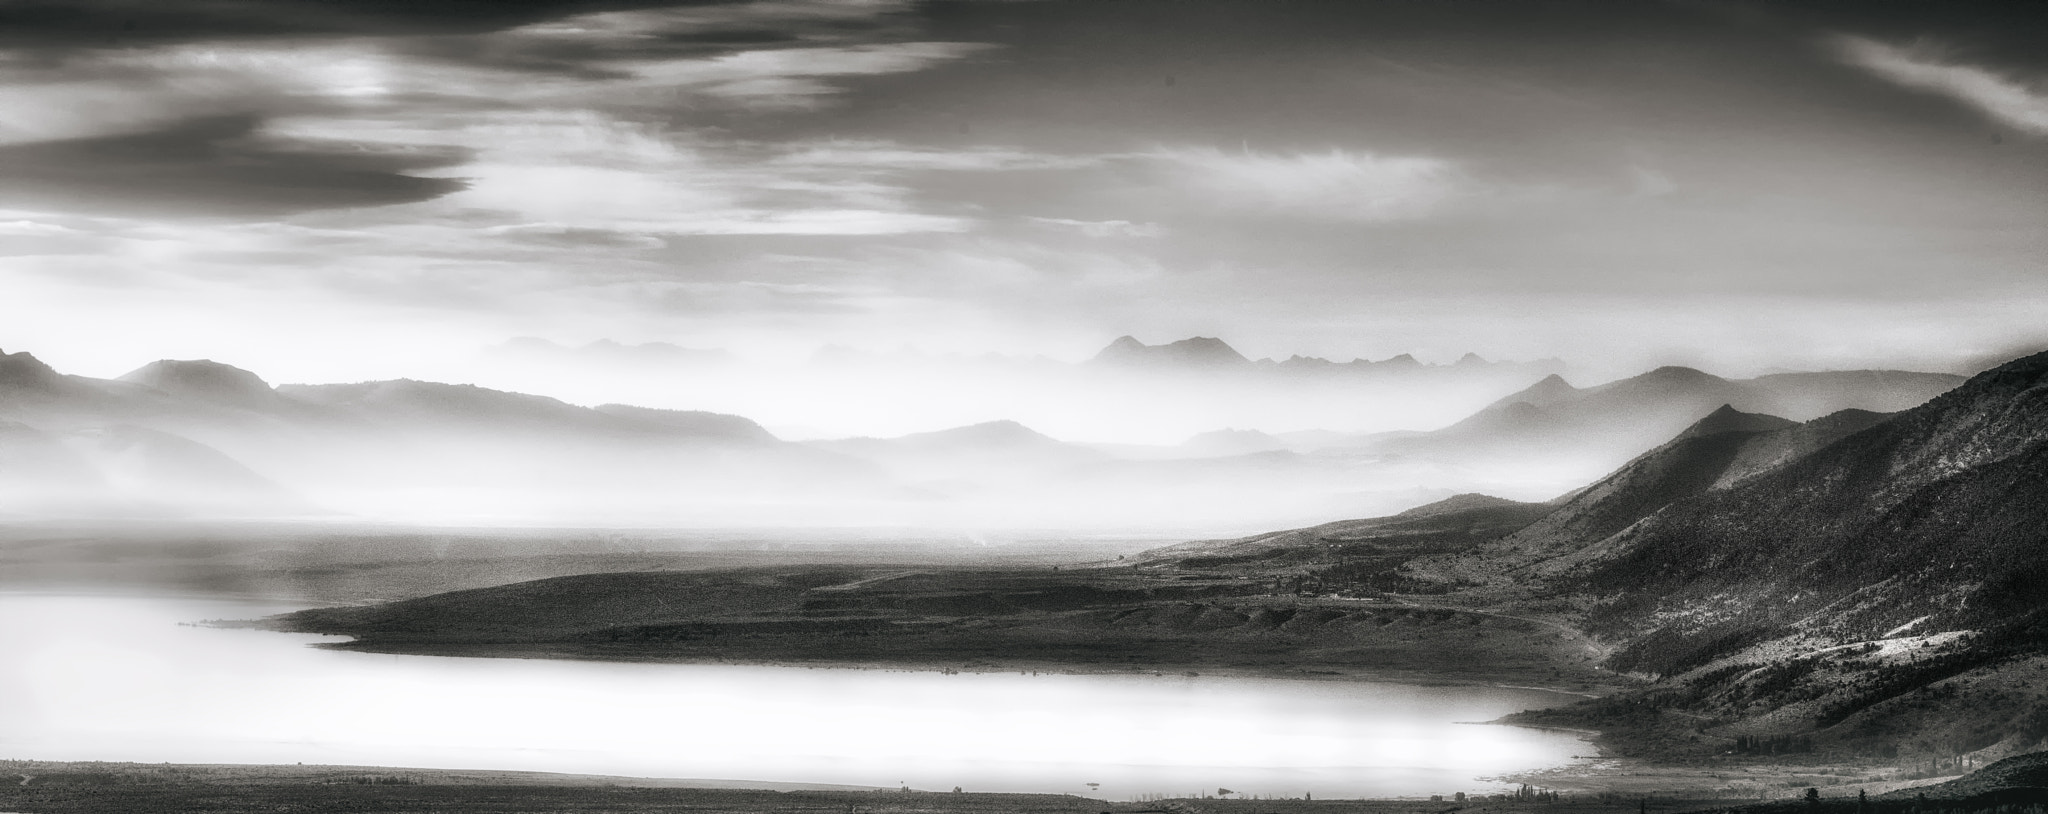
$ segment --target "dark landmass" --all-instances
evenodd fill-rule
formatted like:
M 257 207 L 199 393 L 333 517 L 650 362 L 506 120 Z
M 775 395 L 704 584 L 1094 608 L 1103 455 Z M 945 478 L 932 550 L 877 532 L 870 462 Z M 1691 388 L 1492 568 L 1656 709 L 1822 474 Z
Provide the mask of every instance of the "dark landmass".
M 764 566 L 849 565 L 885 567 L 1039 568 L 1095 556 L 1135 553 L 1157 545 L 1159 538 L 1016 536 L 971 541 L 957 535 L 851 529 L 629 530 L 609 529 L 399 528 L 375 525 L 261 523 L 168 523 L 151 520 L 123 524 L 19 523 L 0 525 L 0 589 L 48 591 L 172 593 L 253 598 L 300 604 L 361 604 L 569 575 L 650 571 L 696 571 Z
M 931 669 L 994 670 L 1004 669 L 1226 671 L 1284 675 L 1398 677 L 1414 680 L 1556 685 L 1583 692 L 1605 685 L 1585 642 L 1539 621 L 1396 601 L 1297 596 L 1290 587 L 1241 576 L 1200 576 L 1149 566 L 1052 571 L 806 566 L 796 567 L 570 576 L 368 606 L 306 610 L 267 621 L 275 629 L 356 636 L 338 648 L 410 654 L 668 661 L 910 666 Z

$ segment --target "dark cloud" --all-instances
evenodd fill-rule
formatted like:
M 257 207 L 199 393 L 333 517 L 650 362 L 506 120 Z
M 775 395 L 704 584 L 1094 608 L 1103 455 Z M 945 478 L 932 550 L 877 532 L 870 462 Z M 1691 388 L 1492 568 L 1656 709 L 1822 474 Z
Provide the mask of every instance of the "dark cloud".
M 671 310 L 744 331 L 791 314 L 794 338 L 867 324 L 886 334 L 938 312 L 1086 324 L 1089 331 L 1171 330 L 1178 316 L 1227 312 L 1247 333 L 1356 335 L 1374 316 L 1436 334 L 1414 303 L 1457 302 L 1450 324 L 1480 324 L 1544 296 L 1558 303 L 1515 324 L 1526 329 L 1613 297 L 1886 303 L 1902 324 L 1931 326 L 1981 305 L 1987 322 L 2040 322 L 2040 215 L 2048 201 L 2048 138 L 2023 137 L 2048 54 L 2043 5 L 1691 0 L 1652 2 L 1101 0 L 1006 2 L 339 0 L 0 1 L 0 202 L 0 248 L 57 280 L 86 266 L 62 254 L 108 242 L 106 267 L 129 263 L 169 279 L 333 277 L 333 298 L 492 312 L 511 325 L 529 303 L 568 298 L 605 315 Z M 49 222 L 57 213 L 240 216 L 267 223 L 136 224 L 153 242 L 145 265 L 87 218 Z M 1812 335 L 1856 335 L 1880 307 L 1812 320 Z M 1614 343 L 1664 342 L 1661 323 Z M 1915 310 L 1936 300 L 1958 304 L 1934 317 Z M 1991 100 L 2009 85 L 2032 95 Z
M 405 148 L 285 139 L 261 134 L 254 116 L 220 116 L 195 119 L 137 134 L 28 143 L 0 147 L 0 206 L 99 213 L 216 216 L 276 216 L 309 210 L 390 205 L 428 200 L 463 189 L 463 180 L 421 177 L 407 173 L 459 164 L 468 159 L 467 151 L 438 147 Z
M 617 79 L 631 75 L 612 66 L 619 61 L 704 58 L 764 47 L 870 41 L 885 29 L 893 30 L 902 15 L 829 3 L 766 5 L 750 0 L 166 0 L 157 3 L 122 0 L 0 2 L 0 49 L 12 50 L 25 64 L 66 65 L 64 57 L 75 52 L 283 38 L 318 41 L 357 37 L 376 37 L 387 51 L 421 60 L 584 79 Z M 528 36 L 506 36 L 507 30 L 585 15 L 636 12 L 684 15 L 684 19 L 644 29 L 617 36 L 568 31 Z
M 32 48 L 117 47 L 258 37 L 360 35 L 451 35 L 489 32 L 575 14 L 657 7 L 730 5 L 732 0 L 16 0 L 0 5 L 0 47 Z
M 2048 70 L 2048 6 L 2032 0 L 1958 0 L 1936 3 L 1860 2 L 1856 0 L 1800 0 L 1788 2 L 1701 3 L 1702 8 L 1735 12 L 1748 22 L 1800 34 L 1814 30 L 1830 30 L 1898 42 L 1932 41 L 1953 50 L 1955 58 L 1986 62 L 2029 71 Z
M 536 39 L 515 43 L 487 34 L 480 35 L 410 38 L 393 44 L 393 51 L 429 60 L 467 64 L 511 71 L 542 73 L 598 80 L 626 78 L 631 74 L 600 64 L 619 60 L 704 58 L 752 48 L 798 44 L 808 41 L 796 31 L 755 28 L 724 30 L 715 29 L 687 32 L 667 32 L 621 41 L 562 40 Z
M 572 227 L 553 224 L 524 224 L 512 226 L 493 227 L 483 230 L 483 234 L 509 243 L 553 248 L 630 250 L 663 248 L 666 244 L 660 239 L 646 235 L 612 230 Z

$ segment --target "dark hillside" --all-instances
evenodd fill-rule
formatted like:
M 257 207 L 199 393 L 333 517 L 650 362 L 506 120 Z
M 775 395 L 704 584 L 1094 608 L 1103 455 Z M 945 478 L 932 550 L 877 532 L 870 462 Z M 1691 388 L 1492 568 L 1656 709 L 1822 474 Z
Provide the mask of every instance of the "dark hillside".
M 1653 613 L 1717 616 L 1763 608 L 1772 622 L 1821 624 L 1841 635 L 1872 637 L 1925 615 L 1921 629 L 1961 629 L 2004 620 L 2038 607 L 2039 562 L 2048 529 L 2048 353 L 2023 359 L 1977 377 L 1950 394 L 1729 489 L 1674 505 L 1617 540 L 1621 553 L 1583 576 L 1585 586 L 1618 597 L 1592 620 L 1604 629 L 1619 632 L 1638 628 Z M 1656 659 L 1645 654 L 1640 665 L 1656 670 Z M 1862 592 L 1853 607 L 1838 601 Z

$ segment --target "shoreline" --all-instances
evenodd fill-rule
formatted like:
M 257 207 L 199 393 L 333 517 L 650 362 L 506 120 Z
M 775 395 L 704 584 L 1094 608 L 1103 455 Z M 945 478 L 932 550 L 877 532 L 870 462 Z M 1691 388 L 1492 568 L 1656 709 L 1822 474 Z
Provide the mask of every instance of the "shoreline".
M 504 659 L 609 663 L 765 667 L 966 674 L 1027 673 L 1048 675 L 1187 677 L 1398 684 L 1425 687 L 1478 687 L 1540 693 L 1570 697 L 1555 706 L 1565 706 L 1578 700 L 1602 698 L 1607 694 L 1557 687 L 1503 683 L 1490 676 L 1465 677 L 1417 670 L 1321 667 L 1267 668 L 1191 663 L 1157 663 L 1124 667 L 1052 661 L 1018 661 L 1006 664 L 977 659 L 954 664 L 934 660 L 912 661 L 770 658 L 678 657 L 658 654 L 630 657 L 548 648 L 546 643 L 446 645 L 413 647 L 391 642 L 363 642 L 359 637 L 345 641 L 310 643 L 311 647 L 348 652 L 442 658 Z M 351 636 L 267 627 L 262 620 L 248 620 L 246 625 L 230 623 L 219 627 L 306 635 Z M 1536 728 L 1598 734 L 1591 730 L 1575 730 L 1565 727 L 1530 726 Z M 1621 687 L 1605 686 L 1608 694 L 1621 691 Z
M 1625 785 L 1595 787 L 1574 783 L 1559 774 L 1510 774 L 1481 780 L 1559 792 L 1558 800 L 1523 798 L 1511 793 L 1481 795 L 1454 802 L 1439 796 L 1235 798 L 1225 795 L 1154 796 L 1117 801 L 1083 794 L 941 790 L 790 782 L 564 773 L 525 770 L 447 769 L 349 764 L 145 763 L 122 761 L 54 761 L 0 758 L 0 811 L 95 812 L 114 810 L 425 810 L 533 814 L 599 810 L 615 812 L 698 810 L 739 813 L 840 812 L 935 814 L 1431 814 L 1473 809 L 1494 814 L 1632 814 L 1653 808 L 1659 812 L 1720 811 L 1798 799 L 1800 788 L 1760 794 L 1761 785 L 1716 787 L 1682 782 L 1684 771 L 1661 771 L 1628 761 L 1602 761 L 1600 769 L 1633 781 Z M 1822 785 L 1829 801 L 1853 800 L 1857 790 L 1875 793 L 1942 783 L 1952 776 L 1921 780 Z M 1749 773 L 1725 769 L 1691 771 L 1692 779 Z

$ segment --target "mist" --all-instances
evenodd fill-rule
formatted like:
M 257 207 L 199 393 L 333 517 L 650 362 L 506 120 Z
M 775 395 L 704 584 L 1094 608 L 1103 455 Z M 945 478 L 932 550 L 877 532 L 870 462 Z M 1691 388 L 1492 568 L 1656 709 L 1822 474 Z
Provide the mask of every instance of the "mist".
M 844 355 L 778 369 L 669 348 L 527 346 L 489 357 L 499 380 L 547 385 L 547 395 L 418 380 L 272 385 L 256 373 L 215 361 L 158 361 L 113 380 L 64 375 L 24 351 L 4 358 L 17 395 L 5 404 L 0 507 L 20 518 L 246 520 L 468 526 L 624 528 L 930 529 L 965 535 L 1000 533 L 1226 536 L 1347 517 L 1382 516 L 1465 492 L 1543 502 L 1585 484 L 1724 407 L 1804 421 L 1844 410 L 1887 412 L 1912 406 L 1955 384 L 1956 376 L 1899 372 L 1787 373 L 1742 380 L 1671 367 L 1581 389 L 1567 381 L 1556 362 L 1423 364 L 1409 358 L 1341 363 L 1304 357 L 1253 362 L 1213 337 L 1150 345 L 1126 337 L 1083 364 L 999 358 L 897 358 Z M 555 397 L 576 392 L 616 400 L 585 406 Z

